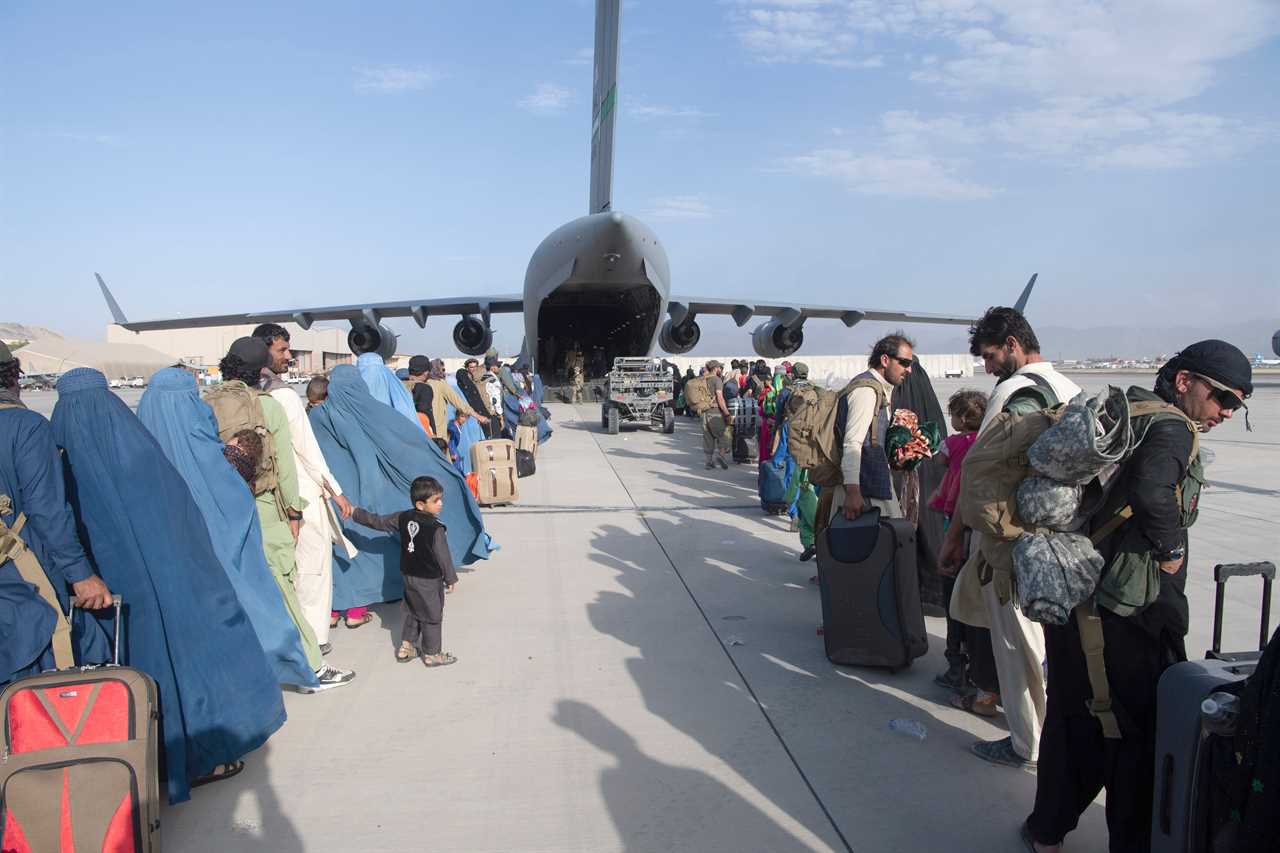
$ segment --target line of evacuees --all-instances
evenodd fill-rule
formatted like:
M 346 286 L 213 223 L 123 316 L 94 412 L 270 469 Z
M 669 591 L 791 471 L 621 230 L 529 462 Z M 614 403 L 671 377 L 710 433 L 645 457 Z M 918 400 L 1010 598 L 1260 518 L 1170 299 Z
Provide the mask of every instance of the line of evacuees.
M 758 439 L 762 504 L 766 502 L 766 466 L 780 469 L 785 483 L 784 508 L 799 525 L 803 561 L 813 558 L 815 537 L 838 512 L 851 520 L 872 506 L 888 517 L 908 517 L 923 531 L 929 525 L 940 531 L 930 563 L 942 577 L 942 600 L 947 611 L 946 670 L 935 677 L 957 708 L 985 717 L 1005 716 L 1009 737 L 973 743 L 971 751 L 985 762 L 1037 772 L 1035 806 L 1019 830 L 1030 851 L 1057 851 L 1099 792 L 1106 789 L 1106 816 L 1112 852 L 1150 850 L 1157 681 L 1166 668 L 1185 659 L 1189 612 L 1186 596 L 1188 529 L 1194 518 L 1204 474 L 1192 425 L 1202 434 L 1231 418 L 1253 392 L 1250 362 L 1238 348 L 1219 339 L 1192 343 L 1160 368 L 1153 388 L 1130 387 L 1124 394 L 1129 403 L 1165 403 L 1177 408 L 1185 417 L 1134 417 L 1133 432 L 1145 436 L 1116 472 L 1106 498 L 1085 522 L 1084 532 L 1096 532 L 1117 516 L 1097 546 L 1108 572 L 1142 562 L 1158 576 L 1158 592 L 1146 606 L 1124 615 L 1099 607 L 1110 705 L 1121 736 L 1108 738 L 1091 702 L 1094 696 L 1078 623 L 1046 624 L 1028 619 L 1006 577 L 986 571 L 976 537 L 956 516 L 963 459 L 999 413 L 1030 413 L 1075 399 L 1082 389 L 1042 358 L 1035 332 L 1018 310 L 996 306 L 970 328 L 970 351 L 998 381 L 992 393 L 964 389 L 949 398 L 946 417 L 952 431 L 938 446 L 923 481 L 892 467 L 893 453 L 870 452 L 886 446 L 897 410 L 910 409 L 919 422 L 943 423 L 943 413 L 908 339 L 900 333 L 881 338 L 871 350 L 867 371 L 851 382 L 840 411 L 840 486 L 816 489 L 786 457 L 789 437 L 787 398 L 808 383 L 804 364 L 785 364 L 771 373 L 763 363 L 736 362 L 727 378 L 719 361 L 706 363 L 711 402 L 702 416 L 706 468 L 728 467 L 727 456 Z M 679 392 L 694 376 L 691 369 L 679 381 Z
M 494 353 L 445 382 L 442 362 L 415 357 L 410 381 L 402 383 L 374 353 L 310 381 L 306 402 L 280 379 L 292 358 L 287 330 L 268 323 L 233 343 L 220 365 L 223 382 L 200 393 L 194 375 L 180 366 L 159 370 L 133 413 L 96 370 L 77 368 L 62 375 L 51 420 L 25 408 L 19 395 L 20 362 L 0 343 L 0 684 L 66 663 L 54 650 L 68 633 L 74 664 L 92 665 L 118 659 L 149 674 L 158 684 L 165 783 L 170 804 L 187 800 L 192 786 L 231 777 L 244 768 L 240 758 L 263 744 L 285 721 L 281 687 L 308 695 L 350 684 L 356 673 L 327 663 L 340 622 L 355 630 L 373 620 L 369 605 L 403 599 L 406 613 L 396 659 L 437 667 L 456 661 L 440 644 L 444 595 L 457 581 L 455 570 L 487 557 L 494 548 L 467 480 L 469 445 L 490 435 L 513 434 L 530 399 L 536 400 L 540 438 L 549 436 L 537 383 L 525 372 L 504 367 Z M 120 649 L 112 649 L 115 595 L 122 599 Z

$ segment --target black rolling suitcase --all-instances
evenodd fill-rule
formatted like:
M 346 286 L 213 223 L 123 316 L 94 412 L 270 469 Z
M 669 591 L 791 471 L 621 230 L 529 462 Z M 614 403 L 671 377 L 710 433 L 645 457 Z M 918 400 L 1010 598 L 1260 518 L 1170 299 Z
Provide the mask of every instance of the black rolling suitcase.
M 1271 592 L 1276 568 L 1271 562 L 1217 565 L 1213 573 L 1217 584 L 1212 646 L 1206 660 L 1179 662 L 1164 672 L 1158 685 L 1155 775 L 1151 853 L 1185 853 L 1212 850 L 1209 835 L 1210 788 L 1215 771 L 1212 763 L 1229 757 L 1231 750 L 1222 748 L 1230 740 L 1207 730 L 1201 704 L 1215 692 L 1239 694 L 1242 684 L 1253 672 L 1261 652 L 1223 653 L 1220 645 L 1226 581 L 1232 577 L 1259 576 L 1263 577 L 1263 598 L 1260 648 L 1267 643 Z
M 879 511 L 872 508 L 851 522 L 838 515 L 817 539 L 817 563 L 823 618 L 823 634 L 827 657 L 835 664 L 886 667 L 895 672 L 927 652 L 928 646 L 916 568 L 915 528 L 905 519 L 881 519 Z

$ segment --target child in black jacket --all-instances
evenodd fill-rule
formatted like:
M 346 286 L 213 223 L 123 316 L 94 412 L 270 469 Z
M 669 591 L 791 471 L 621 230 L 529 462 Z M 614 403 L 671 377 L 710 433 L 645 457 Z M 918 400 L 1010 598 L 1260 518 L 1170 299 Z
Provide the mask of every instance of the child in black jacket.
M 423 476 L 414 479 L 410 487 L 410 497 L 414 504 L 414 509 L 380 516 L 358 507 L 353 511 L 352 520 L 366 527 L 400 535 L 400 568 L 404 584 L 404 605 L 405 613 L 400 646 L 396 653 L 397 662 L 407 662 L 420 655 L 425 666 L 434 667 L 454 664 L 458 658 L 442 650 L 442 621 L 445 593 L 454 589 L 457 577 L 448 545 L 446 527 L 437 518 L 443 506 L 443 488 L 435 478 Z

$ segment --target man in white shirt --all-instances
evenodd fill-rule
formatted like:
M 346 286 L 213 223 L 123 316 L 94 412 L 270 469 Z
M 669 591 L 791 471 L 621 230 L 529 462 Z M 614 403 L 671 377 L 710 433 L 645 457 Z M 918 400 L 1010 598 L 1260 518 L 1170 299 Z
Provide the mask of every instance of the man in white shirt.
M 980 584 L 974 560 L 965 561 L 962 524 L 949 526 L 940 554 L 939 564 L 955 566 L 965 563 L 956 581 L 952 602 L 956 619 L 976 626 L 990 629 L 1002 704 L 1011 736 L 994 742 L 979 741 L 972 746 L 975 754 L 990 762 L 1018 768 L 1035 768 L 1038 759 L 1039 741 L 1046 710 L 1044 670 L 1045 647 L 1042 629 L 1020 612 L 1010 591 L 997 589 L 997 583 Z M 983 359 L 986 372 L 997 377 L 979 435 L 1000 412 L 1030 413 L 1071 399 L 1082 390 L 1041 358 L 1039 341 L 1021 313 L 1011 308 L 993 307 L 970 329 L 971 353 Z M 983 608 L 974 611 L 959 605 L 961 601 L 974 601 L 979 594 Z
M 848 519 L 855 519 L 868 508 L 879 508 L 883 517 L 901 517 L 900 505 L 895 497 L 885 443 L 892 416 L 890 402 L 893 391 L 911 373 L 913 362 L 913 343 L 900 332 L 883 337 L 874 346 L 868 360 L 869 369 L 853 379 L 859 386 L 852 389 L 846 397 L 847 413 L 844 429 L 841 462 L 843 488 L 833 490 L 832 517 L 839 511 Z
M 287 371 L 292 356 L 288 331 L 277 324 L 262 324 L 254 330 L 254 336 L 267 343 L 270 362 L 263 374 L 263 389 L 281 405 L 287 415 L 299 482 L 299 493 L 307 503 L 296 539 L 295 552 L 295 587 L 304 618 L 312 629 L 323 654 L 330 650 L 333 548 L 336 544 L 354 558 L 358 549 L 343 535 L 340 523 L 328 500 L 336 502 L 343 518 L 349 518 L 353 509 L 337 480 L 329 470 L 314 435 L 302 398 L 293 388 L 280 380 L 279 375 Z

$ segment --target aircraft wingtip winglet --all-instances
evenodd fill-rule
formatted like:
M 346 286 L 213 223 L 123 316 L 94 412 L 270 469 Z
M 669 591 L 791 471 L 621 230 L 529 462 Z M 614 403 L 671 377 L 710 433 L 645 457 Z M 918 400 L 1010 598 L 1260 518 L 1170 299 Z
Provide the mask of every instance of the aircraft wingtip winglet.
M 100 274 L 95 272 L 94 274 L 115 324 L 120 325 L 127 325 L 128 321 L 122 310 L 110 291 Z
M 1033 273 L 1023 290 L 1015 305 L 1015 309 L 1021 313 L 1025 312 L 1026 307 L 1038 277 L 1038 273 Z

